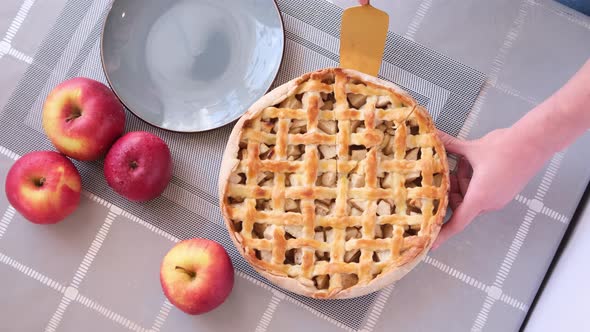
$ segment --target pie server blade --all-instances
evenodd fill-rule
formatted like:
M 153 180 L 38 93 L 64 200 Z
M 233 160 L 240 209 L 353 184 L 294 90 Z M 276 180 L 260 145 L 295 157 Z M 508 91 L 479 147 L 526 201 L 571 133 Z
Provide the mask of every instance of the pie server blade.
M 341 25 L 340 48 L 340 67 L 357 70 L 373 76 L 377 76 L 381 65 L 389 23 L 389 15 L 386 13 L 368 4 L 349 8 L 343 12 Z

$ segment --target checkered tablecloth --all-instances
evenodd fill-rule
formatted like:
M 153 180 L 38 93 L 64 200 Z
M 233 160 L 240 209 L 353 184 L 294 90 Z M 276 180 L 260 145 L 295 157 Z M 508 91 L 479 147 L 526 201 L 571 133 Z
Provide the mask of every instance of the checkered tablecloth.
M 201 331 L 294 331 L 309 330 L 416 331 L 515 330 L 519 327 L 590 176 L 589 134 L 555 157 L 504 210 L 486 215 L 430 256 L 403 280 L 377 293 L 357 299 L 341 301 L 318 301 L 296 296 L 270 285 L 246 264 L 231 245 L 220 216 L 216 193 L 216 173 L 231 125 L 207 133 L 188 135 L 159 131 L 128 114 L 128 130 L 151 130 L 168 142 L 173 153 L 175 172 L 173 181 L 161 198 L 146 204 L 131 204 L 110 191 L 102 176 L 101 163 L 77 163 L 86 189 L 80 208 L 64 222 L 51 226 L 39 226 L 26 222 L 7 202 L 4 193 L 0 191 L 0 279 L 3 285 L 0 300 L 0 331 Z M 400 84 L 429 109 L 439 127 L 463 138 L 474 138 L 496 128 L 510 125 L 559 85 L 590 52 L 590 19 L 549 2 L 501 0 L 499 5 L 481 1 L 478 8 L 429 0 L 396 7 L 374 0 L 375 5 L 406 15 L 394 16 L 380 76 Z M 0 175 L 1 188 L 10 165 L 20 156 L 32 150 L 52 149 L 40 128 L 40 112 L 45 96 L 59 81 L 72 76 L 88 76 L 104 81 L 99 58 L 100 30 L 111 1 L 105 0 L 5 0 L 0 7 Z M 179 238 L 210 237 L 225 245 L 233 260 L 237 275 L 234 290 L 222 307 L 205 315 L 193 317 L 179 312 L 163 297 L 158 278 L 161 258 Z M 339 8 L 325 1 L 279 0 L 286 29 L 286 56 L 277 84 L 310 70 L 337 65 Z M 546 80 L 536 64 L 567 62 Z M 489 16 L 494 33 L 473 35 L 465 22 L 484 27 Z M 479 43 L 486 34 L 488 41 L 460 54 L 452 43 Z M 551 38 L 552 44 L 546 47 L 539 39 L 565 32 L 576 42 L 568 45 L 568 39 Z M 534 59 L 522 54 L 539 47 Z M 460 19 L 444 20 L 444 16 L 460 15 Z M 568 55 L 553 50 L 569 49 Z M 353 1 L 335 1 L 342 6 Z

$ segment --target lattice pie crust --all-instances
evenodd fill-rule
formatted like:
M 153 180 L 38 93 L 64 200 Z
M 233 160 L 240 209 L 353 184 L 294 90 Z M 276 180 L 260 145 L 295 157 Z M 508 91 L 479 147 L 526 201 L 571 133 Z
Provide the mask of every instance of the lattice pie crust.
M 346 298 L 364 295 L 382 288 L 404 276 L 421 260 L 438 234 L 446 211 L 449 182 L 446 154 L 430 117 L 407 93 L 391 83 L 351 70 L 331 68 L 304 75 L 277 88 L 255 103 L 235 126 L 227 144 L 219 180 L 219 186 L 222 211 L 231 238 L 242 255 L 262 275 L 279 286 L 296 293 L 317 298 Z

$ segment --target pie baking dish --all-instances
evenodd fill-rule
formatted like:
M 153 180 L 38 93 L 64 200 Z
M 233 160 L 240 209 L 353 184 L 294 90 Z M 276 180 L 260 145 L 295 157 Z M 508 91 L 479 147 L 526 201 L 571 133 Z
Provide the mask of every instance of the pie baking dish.
M 236 124 L 226 146 L 219 177 L 219 195 L 222 214 L 233 243 L 246 260 L 263 276 L 276 285 L 295 293 L 315 298 L 331 299 L 361 296 L 379 290 L 406 275 L 426 254 L 439 232 L 447 208 L 449 184 L 448 166 L 444 147 L 438 137 L 431 117 L 410 95 L 392 83 L 350 69 L 328 68 L 301 76 L 276 88 L 257 101 Z

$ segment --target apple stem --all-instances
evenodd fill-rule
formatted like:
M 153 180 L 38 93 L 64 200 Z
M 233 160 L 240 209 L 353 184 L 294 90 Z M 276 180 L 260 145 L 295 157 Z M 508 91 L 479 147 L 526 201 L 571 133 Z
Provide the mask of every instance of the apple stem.
M 132 169 L 135 170 L 138 166 L 137 162 L 135 161 L 131 161 L 133 162 L 129 162 L 131 163 L 129 164 Z
M 196 276 L 196 272 L 192 271 L 189 271 L 182 267 L 178 266 L 176 266 L 175 269 L 179 269 L 183 271 L 184 273 L 188 274 L 191 278 L 195 278 Z
M 80 108 L 74 106 L 73 108 L 72 106 L 72 111 L 69 117 L 66 118 L 66 122 L 69 122 L 81 116 L 81 112 Z
M 37 187 L 42 187 L 46 180 L 44 177 L 42 177 L 40 178 L 35 180 L 34 182 Z

